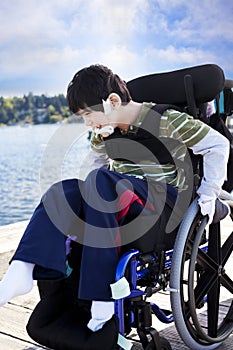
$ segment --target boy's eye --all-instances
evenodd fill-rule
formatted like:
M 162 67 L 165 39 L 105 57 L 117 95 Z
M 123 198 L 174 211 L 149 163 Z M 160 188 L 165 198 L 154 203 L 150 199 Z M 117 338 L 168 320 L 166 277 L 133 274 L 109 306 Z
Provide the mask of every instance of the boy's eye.
M 80 111 L 76 114 L 82 117 L 85 117 L 91 114 L 92 112 L 92 110 L 88 108 L 85 109 Z
M 87 116 L 91 114 L 92 112 L 93 111 L 89 109 L 85 109 L 83 113 L 83 116 Z

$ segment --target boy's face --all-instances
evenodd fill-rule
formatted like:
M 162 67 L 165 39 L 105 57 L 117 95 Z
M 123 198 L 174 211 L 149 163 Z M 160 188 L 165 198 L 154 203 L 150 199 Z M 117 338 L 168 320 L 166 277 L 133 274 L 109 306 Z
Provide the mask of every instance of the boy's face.
M 95 131 L 97 135 L 99 134 L 103 136 L 103 137 L 107 137 L 114 132 L 115 127 L 119 126 L 120 113 L 119 112 L 121 104 L 121 99 L 119 95 L 115 93 L 111 93 L 108 97 L 106 101 L 102 99 L 103 105 L 103 111 L 97 111 L 91 108 L 92 107 L 87 107 L 78 111 L 79 115 L 82 116 L 86 125 L 91 127 Z
M 103 128 L 105 126 L 109 126 L 110 124 L 113 128 L 117 125 L 114 125 L 114 123 L 110 121 L 109 115 L 105 115 L 105 113 L 101 111 L 96 111 L 88 107 L 82 110 L 79 110 L 78 114 L 81 115 L 84 120 L 85 124 L 85 125 L 90 126 L 93 130 L 97 129 L 99 130 Z M 108 137 L 110 133 L 106 132 L 100 132 L 100 134 L 104 137 Z

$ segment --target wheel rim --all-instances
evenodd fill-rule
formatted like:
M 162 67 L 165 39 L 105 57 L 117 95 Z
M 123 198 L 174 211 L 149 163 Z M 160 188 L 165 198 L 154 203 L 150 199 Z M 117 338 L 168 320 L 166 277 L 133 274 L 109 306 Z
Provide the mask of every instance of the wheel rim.
M 183 316 L 187 327 L 194 340 L 203 345 L 221 342 L 228 337 L 232 330 L 233 326 L 233 303 L 228 301 L 221 300 L 220 289 L 224 288 L 227 292 L 230 300 L 233 292 L 233 281 L 227 273 L 225 268 L 232 251 L 233 245 L 233 233 L 231 233 L 222 246 L 221 243 L 219 225 L 214 225 L 210 226 L 208 250 L 204 251 L 200 249 L 200 243 L 205 231 L 206 222 L 202 220 L 200 216 L 197 216 L 192 225 L 185 245 L 181 271 L 180 286 Z M 206 305 L 206 317 L 198 311 L 204 309 Z M 204 302 L 206 298 L 206 304 Z

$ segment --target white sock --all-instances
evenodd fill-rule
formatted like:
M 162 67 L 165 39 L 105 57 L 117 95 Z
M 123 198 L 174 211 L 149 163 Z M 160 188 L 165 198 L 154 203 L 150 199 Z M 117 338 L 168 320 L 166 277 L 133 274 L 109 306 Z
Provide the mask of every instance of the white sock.
M 88 328 L 94 332 L 102 328 L 105 323 L 109 320 L 111 319 L 114 314 L 114 302 L 110 301 L 105 302 L 103 301 L 92 301 L 91 312 L 92 317 L 88 324 L 87 325 Z
M 13 298 L 20 295 L 26 294 L 32 290 L 33 284 L 33 269 L 35 265 L 33 264 L 17 260 L 13 260 L 10 265 L 4 277 L 0 283 L 0 306 L 2 306 Z

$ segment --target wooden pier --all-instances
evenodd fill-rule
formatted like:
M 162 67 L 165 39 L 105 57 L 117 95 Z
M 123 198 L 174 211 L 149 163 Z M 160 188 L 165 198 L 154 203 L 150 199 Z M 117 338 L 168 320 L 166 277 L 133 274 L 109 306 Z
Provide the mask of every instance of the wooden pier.
M 25 327 L 32 311 L 39 300 L 36 282 L 33 289 L 29 294 L 15 298 L 11 302 L 0 308 L 0 350 L 37 350 L 48 349 L 33 341 L 27 334 Z M 8 225 L 0 228 L 0 281 L 8 267 L 8 263 L 15 250 L 27 224 L 27 222 L 20 222 L 20 223 Z M 154 322 L 153 326 L 171 343 L 172 350 L 187 350 L 189 349 L 180 338 L 174 325 L 167 325 L 163 324 L 154 318 Z M 163 304 L 169 308 L 170 306 L 169 295 L 165 293 L 156 293 L 156 302 L 159 305 Z M 217 349 L 222 350 L 233 350 L 233 334 Z
M 39 300 L 39 297 L 35 283 L 33 289 L 29 294 L 15 298 L 11 302 L 0 308 L 0 350 L 25 350 L 44 349 L 46 348 L 37 344 L 27 335 L 25 327 L 33 309 Z M 2 279 L 3 275 L 7 269 L 9 261 L 15 250 L 27 224 L 27 221 L 17 223 L 1 227 L 0 228 L 0 279 Z

